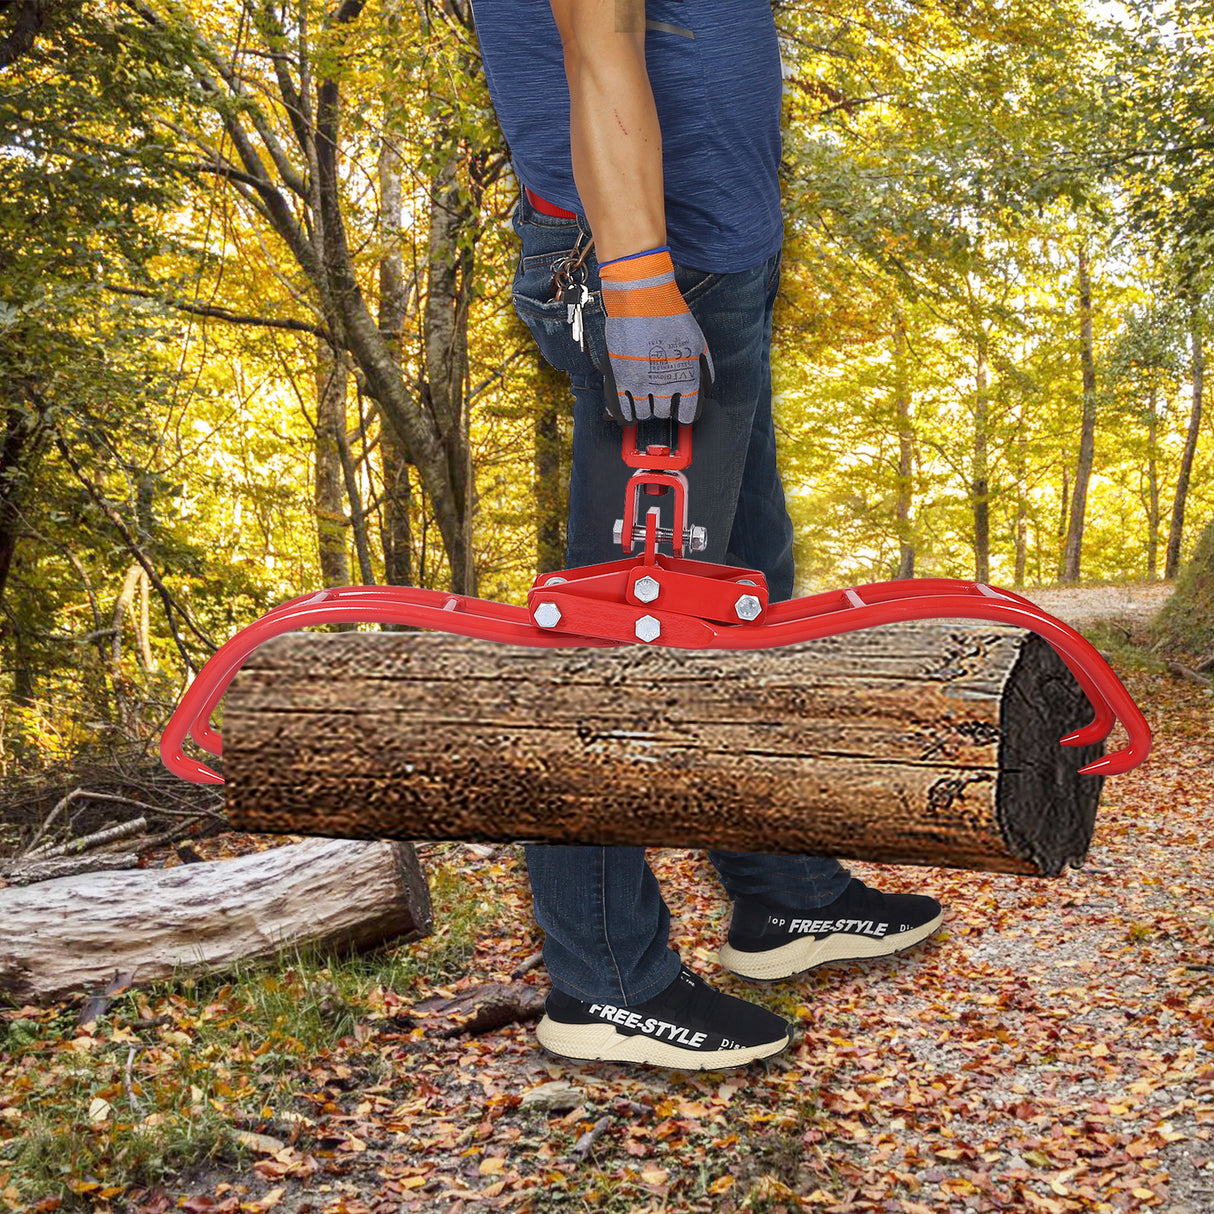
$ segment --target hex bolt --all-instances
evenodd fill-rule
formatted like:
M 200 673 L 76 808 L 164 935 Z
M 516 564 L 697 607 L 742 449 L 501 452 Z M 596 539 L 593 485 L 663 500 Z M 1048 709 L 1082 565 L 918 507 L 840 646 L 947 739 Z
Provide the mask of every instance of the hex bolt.
M 561 613 L 557 604 L 550 601 L 540 602 L 534 614 L 535 621 L 541 628 L 554 628 L 561 618 Z
M 645 642 L 651 642 L 660 636 L 660 621 L 651 615 L 644 615 L 637 620 L 635 626 L 635 633 L 638 639 Z
M 613 533 L 613 543 L 618 545 L 622 543 L 623 535 L 623 519 L 617 519 L 614 524 Z
M 646 576 L 637 580 L 633 588 L 636 596 L 641 602 L 650 603 L 658 597 L 660 586 L 656 579 L 650 576 Z
M 735 603 L 735 612 L 742 621 L 753 621 L 758 617 L 762 609 L 759 599 L 753 595 L 741 595 Z

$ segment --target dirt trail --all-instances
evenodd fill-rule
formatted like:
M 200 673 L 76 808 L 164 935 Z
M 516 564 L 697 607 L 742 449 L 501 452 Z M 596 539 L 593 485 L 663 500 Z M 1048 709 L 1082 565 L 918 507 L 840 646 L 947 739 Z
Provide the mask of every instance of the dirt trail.
M 1124 585 L 1053 588 L 1027 588 L 1017 591 L 1036 605 L 1073 627 L 1101 618 L 1128 618 L 1140 623 L 1150 620 L 1171 596 L 1175 587 L 1173 582 L 1153 582 Z

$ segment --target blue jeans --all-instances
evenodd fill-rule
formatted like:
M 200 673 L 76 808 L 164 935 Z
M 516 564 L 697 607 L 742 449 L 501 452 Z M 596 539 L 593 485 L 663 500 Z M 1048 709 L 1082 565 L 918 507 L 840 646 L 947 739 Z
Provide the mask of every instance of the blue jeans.
M 770 349 L 772 317 L 779 281 L 779 252 L 761 266 L 734 274 L 717 274 L 675 265 L 676 283 L 705 336 L 716 369 L 714 389 L 694 427 L 693 463 L 688 470 L 688 523 L 706 526 L 708 544 L 700 559 L 762 571 L 773 603 L 793 596 L 793 532 L 776 463 L 776 445 L 771 409 Z M 536 921 L 545 933 L 544 960 L 554 987 L 576 998 L 634 1005 L 646 1001 L 674 981 L 682 960 L 668 945 L 669 913 L 642 847 L 529 844 L 524 847 Z M 523 246 L 513 285 L 513 304 L 550 364 L 569 375 L 574 398 L 574 427 L 566 558 L 568 569 L 623 558 L 612 537 L 613 521 L 621 516 L 630 470 L 621 459 L 622 430 L 604 413 L 602 369 L 607 358 L 597 263 L 592 249 L 584 264 L 592 300 L 583 309 L 586 352 L 573 339 L 564 304 L 551 299 L 553 263 L 590 238 L 583 220 L 552 217 L 535 211 L 523 194 L 511 220 Z M 834 858 L 707 851 L 730 899 L 757 897 L 780 906 L 809 911 L 841 895 L 851 876 Z M 638 443 L 668 442 L 669 423 L 656 420 L 640 424 Z M 641 496 L 644 509 L 669 499 Z

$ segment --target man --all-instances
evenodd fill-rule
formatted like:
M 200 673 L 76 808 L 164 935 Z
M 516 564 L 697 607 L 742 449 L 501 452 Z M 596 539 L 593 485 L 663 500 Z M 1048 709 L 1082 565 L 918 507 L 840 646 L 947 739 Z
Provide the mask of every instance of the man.
M 666 441 L 670 420 L 696 422 L 688 521 L 707 526 L 706 561 L 759 569 L 767 578 L 771 603 L 792 597 L 792 529 L 776 464 L 769 354 L 783 233 L 778 176 L 782 72 L 770 0 L 649 0 L 565 0 L 474 0 L 475 20 L 490 92 L 523 189 L 512 222 L 523 243 L 512 299 L 549 362 L 569 374 L 575 402 L 566 567 L 620 559 L 612 534 L 630 472 L 621 459 L 621 422 L 640 421 L 640 444 Z M 562 1057 L 637 1062 L 691 1070 L 731 1068 L 779 1053 L 790 1044 L 791 1025 L 763 1008 L 716 990 L 686 966 L 668 945 L 669 913 L 641 847 L 527 845 L 525 854 L 552 990 L 536 1036 L 547 1050 Z M 720 964 L 735 974 L 762 981 L 789 977 L 825 962 L 892 954 L 920 942 L 939 927 L 943 913 L 934 898 L 869 890 L 832 858 L 708 852 L 735 906 Z M 587 288 L 577 323 L 569 324 L 568 299 L 554 299 L 553 269 L 580 262 L 571 279 Z

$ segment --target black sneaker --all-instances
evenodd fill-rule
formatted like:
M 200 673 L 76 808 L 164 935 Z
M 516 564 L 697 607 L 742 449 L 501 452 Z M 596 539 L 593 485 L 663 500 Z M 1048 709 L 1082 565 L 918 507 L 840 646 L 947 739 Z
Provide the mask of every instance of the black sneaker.
M 759 900 L 736 900 L 726 943 L 719 952 L 719 960 L 724 969 L 750 979 L 769 981 L 785 978 L 833 961 L 863 959 L 900 953 L 932 935 L 942 925 L 942 907 L 935 899 L 925 895 L 885 894 L 866 886 L 864 882 L 853 877 L 841 896 L 826 906 L 800 911 L 777 907 Z
M 717 991 L 684 964 L 674 982 L 657 996 L 635 1006 L 581 1001 L 554 989 L 546 999 L 546 1013 L 537 1027 L 538 1042 L 550 1053 L 566 1059 L 641 1063 L 686 1070 L 721 1070 L 740 1066 L 781 1053 L 790 1043 L 791 1025 L 779 1016 L 742 999 Z

